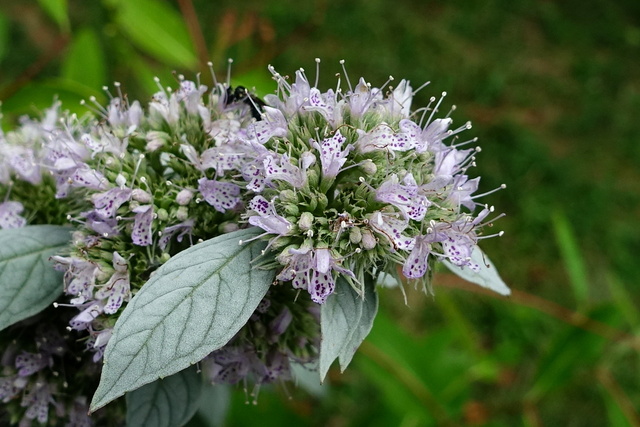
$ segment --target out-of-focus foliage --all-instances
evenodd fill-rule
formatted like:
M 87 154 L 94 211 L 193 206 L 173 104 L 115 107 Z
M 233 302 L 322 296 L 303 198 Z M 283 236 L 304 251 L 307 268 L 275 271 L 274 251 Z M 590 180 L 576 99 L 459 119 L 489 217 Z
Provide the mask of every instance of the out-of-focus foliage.
M 226 79 L 227 58 L 233 57 L 232 83 L 255 88 L 260 96 L 273 90 L 265 65 L 272 63 L 283 75 L 303 66 L 312 77 L 315 57 L 322 57 L 320 81 L 332 86 L 339 59 L 345 59 L 352 81 L 361 74 L 377 86 L 391 75 L 412 80 L 415 88 L 428 79 L 434 82 L 416 96 L 415 105 L 425 105 L 430 97 L 446 90 L 458 107 L 453 116 L 458 123 L 471 119 L 483 150 L 478 165 L 486 191 L 506 182 L 508 189 L 486 198 L 509 215 L 495 225 L 508 233 L 483 245 L 514 292 L 510 299 L 474 291 L 449 274 L 437 274 L 434 298 L 409 290 L 409 307 L 397 290 L 382 290 L 380 313 L 372 331 L 345 375 L 332 370 L 321 394 L 291 387 L 260 390 L 257 406 L 250 390 L 215 391 L 191 425 L 219 424 L 226 399 L 230 400 L 225 425 L 305 425 L 405 425 L 539 426 L 543 425 L 640 426 L 640 338 L 639 291 L 640 211 L 640 3 L 634 0 L 607 2 L 504 0 L 443 2 L 362 0 L 348 2 L 308 1 L 105 0 L 99 1 L 32 0 L 0 2 L 0 93 L 5 129 L 20 115 L 50 106 L 55 95 L 73 112 L 86 112 L 79 100 L 106 102 L 101 86 L 121 82 L 121 90 L 138 99 L 148 98 L 157 88 L 154 75 L 166 86 L 174 82 L 173 71 L 190 77 L 199 72 L 204 83 L 212 84 L 206 61 L 213 61 L 219 79 Z

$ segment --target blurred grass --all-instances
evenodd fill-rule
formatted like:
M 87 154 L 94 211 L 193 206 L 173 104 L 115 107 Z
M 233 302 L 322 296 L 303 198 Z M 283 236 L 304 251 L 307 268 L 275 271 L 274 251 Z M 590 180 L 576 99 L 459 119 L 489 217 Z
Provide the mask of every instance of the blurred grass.
M 253 425 L 258 418 L 264 425 L 322 425 L 619 426 L 640 426 L 639 348 L 640 201 L 640 3 L 636 0 L 601 1 L 461 0 L 455 2 L 356 0 L 350 2 L 234 1 L 176 0 L 109 0 L 86 2 L 0 0 L 0 91 L 6 128 L 16 116 L 50 105 L 54 92 L 74 111 L 82 111 L 78 100 L 99 94 L 100 86 L 118 80 L 132 98 L 147 99 L 155 87 L 151 77 L 158 75 L 166 85 L 173 82 L 172 70 L 190 76 L 200 70 L 204 82 L 210 83 L 205 62 L 212 59 L 220 76 L 226 74 L 226 58 L 233 57 L 233 83 L 254 86 L 262 96 L 270 90 L 266 65 L 271 63 L 284 75 L 303 67 L 314 77 L 314 57 L 322 58 L 320 83 L 333 86 L 340 59 L 345 59 L 351 79 L 364 75 L 373 85 L 384 83 L 389 75 L 410 79 L 416 86 L 429 79 L 433 82 L 415 97 L 415 106 L 426 105 L 429 97 L 447 91 L 446 108 L 457 103 L 454 119 L 459 123 L 471 119 L 483 150 L 477 160 L 482 192 L 507 182 L 509 188 L 485 199 L 509 215 L 495 226 L 506 231 L 505 237 L 482 242 L 506 281 L 517 291 L 510 300 L 471 290 L 447 274 L 438 274 L 435 298 L 411 292 L 408 308 L 397 290 L 383 290 L 381 313 L 371 334 L 345 374 L 332 373 L 327 396 L 315 398 L 298 389 L 262 389 L 258 406 L 246 405 L 243 390 L 233 392 L 226 426 Z M 189 4 L 195 8 L 197 21 L 189 14 Z

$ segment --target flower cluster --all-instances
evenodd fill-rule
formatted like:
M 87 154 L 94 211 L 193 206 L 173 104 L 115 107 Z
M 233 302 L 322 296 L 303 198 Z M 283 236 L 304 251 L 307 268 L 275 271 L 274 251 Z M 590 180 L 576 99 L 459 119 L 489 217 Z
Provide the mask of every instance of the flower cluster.
M 408 279 L 428 287 L 434 262 L 444 260 L 462 268 L 479 269 L 470 256 L 482 234 L 481 230 L 497 218 L 487 219 L 494 209 L 476 202 L 479 179 L 466 175 L 475 160 L 475 139 L 460 142 L 457 136 L 471 125 L 452 127 L 452 118 L 437 113 L 445 95 L 413 113 L 410 109 L 414 92 L 408 81 L 373 89 L 363 78 L 352 88 L 345 71 L 346 86 L 323 92 L 299 69 L 293 83 L 270 68 L 279 90 L 263 102 L 226 83 L 216 83 L 213 89 L 181 78 L 177 91 L 161 86 L 146 108 L 117 92 L 104 107 L 92 99 L 87 105 L 95 113 L 81 118 L 61 112 L 57 103 L 39 121 L 25 120 L 19 130 L 0 137 L 0 228 L 5 229 L 40 223 L 71 223 L 76 227 L 69 254 L 53 257 L 57 269 L 64 272 L 65 300 L 55 304 L 76 309 L 68 322 L 65 340 L 82 340 L 98 367 L 118 317 L 132 297 L 161 265 L 186 248 L 216 236 L 253 225 L 265 231 L 259 238 L 268 241 L 269 267 L 277 270 L 276 281 L 243 329 L 227 344 L 201 361 L 207 375 L 216 383 L 235 383 L 250 380 L 258 384 L 291 378 L 290 363 L 311 364 L 317 359 L 319 344 L 319 308 L 334 291 L 340 276 L 365 298 L 365 283 L 385 274 L 402 283 Z M 63 347 L 38 346 L 39 353 L 26 353 L 7 359 L 11 369 L 0 376 L 0 396 L 5 403 L 22 396 L 21 410 L 13 408 L 11 413 L 44 422 L 61 391 L 43 378 L 31 383 L 29 377 L 51 366 Z M 46 213 L 28 200 L 32 186 L 53 204 Z M 70 393 L 80 409 L 88 396 Z M 69 421 L 76 413 L 66 408 Z

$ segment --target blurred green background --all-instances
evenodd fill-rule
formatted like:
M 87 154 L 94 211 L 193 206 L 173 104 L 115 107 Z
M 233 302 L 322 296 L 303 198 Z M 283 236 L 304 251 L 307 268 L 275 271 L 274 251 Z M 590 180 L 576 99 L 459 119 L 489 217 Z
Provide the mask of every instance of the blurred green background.
M 255 88 L 260 96 L 274 90 L 265 66 L 272 64 L 284 75 L 303 67 L 314 77 L 315 57 L 322 58 L 320 84 L 333 87 L 339 59 L 345 59 L 352 80 L 362 75 L 376 87 L 392 76 L 411 80 L 415 88 L 429 79 L 432 83 L 415 97 L 414 106 L 426 105 L 430 96 L 447 91 L 444 110 L 455 104 L 454 123 L 473 122 L 474 128 L 466 134 L 479 137 L 482 148 L 477 168 L 483 192 L 506 182 L 508 189 L 483 199 L 508 215 L 496 225 L 506 236 L 482 242 L 514 294 L 506 299 L 464 284 L 444 271 L 436 275 L 435 298 L 412 292 L 406 307 L 398 289 L 382 289 L 382 307 L 373 329 L 346 373 L 331 372 L 329 383 L 320 389 L 289 386 L 261 389 L 257 405 L 246 404 L 243 389 L 217 390 L 214 402 L 231 401 L 228 412 L 212 414 L 226 426 L 262 425 L 383 426 L 640 426 L 640 283 L 640 1 L 572 0 L 561 1 L 505 0 L 439 2 L 412 0 L 297 1 L 117 0 L 0 0 L 0 92 L 5 130 L 22 114 L 35 114 L 57 95 L 68 109 L 84 112 L 78 101 L 94 96 L 107 100 L 100 88 L 118 80 L 129 97 L 147 100 L 156 89 L 153 77 L 158 75 L 166 86 L 175 82 L 174 71 L 191 78 L 199 71 L 205 84 L 212 83 L 205 62 L 212 60 L 220 77 L 225 78 L 227 58 L 233 58 L 232 83 Z M 204 425 L 216 406 L 209 406 L 191 425 Z

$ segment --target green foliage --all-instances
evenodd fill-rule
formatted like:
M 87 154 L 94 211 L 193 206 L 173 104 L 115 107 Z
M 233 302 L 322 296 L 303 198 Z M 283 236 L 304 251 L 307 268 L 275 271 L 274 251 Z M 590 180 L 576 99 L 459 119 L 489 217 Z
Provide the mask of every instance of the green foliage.
M 38 313 L 51 304 L 63 291 L 62 282 L 62 274 L 52 269 L 49 258 L 61 252 L 70 241 L 70 232 L 69 228 L 51 225 L 34 225 L 16 229 L 6 229 L 0 230 L 0 330 L 28 317 Z
M 336 283 L 336 289 L 321 307 L 321 341 L 319 361 L 319 368 L 320 380 L 323 381 L 333 361 L 339 359 L 340 368 L 343 372 L 350 362 L 359 346 L 371 330 L 378 306 L 378 298 L 374 287 L 370 284 L 365 288 L 364 295 L 359 295 L 344 278 L 339 277 Z
M 83 84 L 88 88 L 95 89 L 101 88 L 106 82 L 106 68 L 104 54 L 98 36 L 94 30 L 90 28 L 85 28 L 77 32 L 70 46 L 62 64 L 61 75 L 68 80 Z
M 190 69 L 194 68 L 198 65 L 186 25 L 180 15 L 172 8 L 163 2 L 152 0 L 137 0 L 135 1 L 124 1 L 118 2 L 116 12 L 117 16 L 116 23 L 138 48 L 169 65 Z
M 179 253 L 158 269 L 126 307 L 115 326 L 112 338 L 105 352 L 105 361 L 100 383 L 90 407 L 94 411 L 127 392 L 159 379 L 176 373 L 199 361 L 213 351 L 225 345 L 247 321 L 270 287 L 275 273 L 271 270 L 249 269 L 245 268 L 258 258 L 265 246 L 265 242 L 255 241 L 239 245 L 239 241 L 256 237 L 259 233 L 254 228 L 230 233 L 205 241 Z
M 199 407 L 202 390 L 202 379 L 194 366 L 167 377 L 153 382 L 126 394 L 127 412 L 126 424 L 131 426 L 150 427 L 171 427 L 184 425 L 191 419 Z

